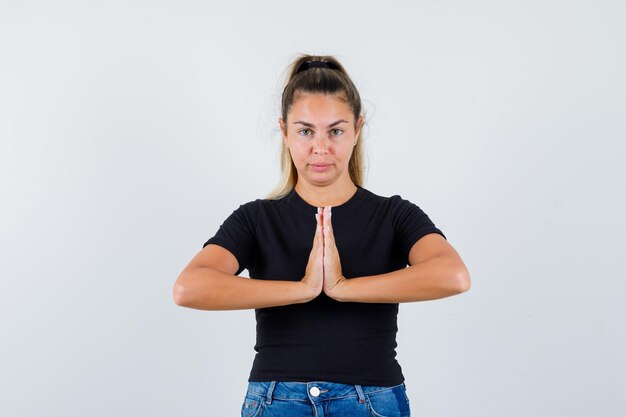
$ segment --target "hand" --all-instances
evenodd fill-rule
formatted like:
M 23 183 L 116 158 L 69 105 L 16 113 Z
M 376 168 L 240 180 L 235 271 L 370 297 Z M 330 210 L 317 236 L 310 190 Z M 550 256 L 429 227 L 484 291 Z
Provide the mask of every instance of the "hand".
M 324 275 L 323 254 L 324 246 L 322 230 L 321 209 L 318 208 L 318 212 L 315 216 L 316 220 L 316 231 L 314 237 L 313 245 L 305 271 L 305 277 L 300 281 L 306 284 L 307 293 L 311 300 L 315 298 L 322 292 L 324 279 Z
M 330 206 L 326 206 L 322 214 L 323 235 L 324 253 L 323 257 L 324 275 L 323 290 L 329 297 L 333 298 L 333 293 L 336 293 L 339 286 L 346 278 L 343 276 L 341 266 L 339 254 L 335 241 L 331 218 L 332 215 Z

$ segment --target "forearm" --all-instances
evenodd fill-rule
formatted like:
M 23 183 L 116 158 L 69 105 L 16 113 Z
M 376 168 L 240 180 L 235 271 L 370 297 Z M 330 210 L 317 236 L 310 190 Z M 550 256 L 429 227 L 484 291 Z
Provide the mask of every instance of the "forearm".
M 465 291 L 464 287 L 467 280 L 464 273 L 465 269 L 447 257 L 435 257 L 402 269 L 384 274 L 344 279 L 333 289 L 332 298 L 342 302 L 396 303 L 431 300 L 448 297 Z
M 212 268 L 196 267 L 181 274 L 174 288 L 174 296 L 176 304 L 186 307 L 203 310 L 237 310 L 279 306 L 306 302 L 312 299 L 309 293 L 309 288 L 301 281 L 289 281 L 250 279 L 232 275 Z

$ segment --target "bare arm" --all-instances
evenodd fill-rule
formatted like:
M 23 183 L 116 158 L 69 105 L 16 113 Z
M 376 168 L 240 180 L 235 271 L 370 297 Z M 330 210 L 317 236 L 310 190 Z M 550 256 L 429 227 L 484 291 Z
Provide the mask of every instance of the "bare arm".
M 239 267 L 236 257 L 228 250 L 218 245 L 209 244 L 196 255 L 178 277 L 174 286 L 173 294 L 175 303 L 180 306 L 203 310 L 229 310 L 248 309 L 278 306 L 307 302 L 314 298 L 308 285 L 302 281 L 261 280 L 244 278 L 234 275 Z
M 443 298 L 467 291 L 470 287 L 470 277 L 465 265 L 456 251 L 441 235 L 434 233 L 423 237 L 414 244 L 409 254 L 410 267 L 384 274 L 342 280 L 333 290 L 331 297 L 343 302 L 394 303 L 420 301 Z

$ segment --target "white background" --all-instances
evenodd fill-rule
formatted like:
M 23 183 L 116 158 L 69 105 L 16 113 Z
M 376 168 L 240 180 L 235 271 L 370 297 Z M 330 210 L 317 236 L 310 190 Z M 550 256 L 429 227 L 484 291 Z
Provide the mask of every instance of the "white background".
M 626 7 L 622 1 L 404 1 L 400 2 L 192 1 L 0 1 L 0 17 L 0 414 L 4 416 L 238 416 L 254 354 L 254 311 L 199 311 L 176 306 L 171 295 L 175 278 L 227 216 L 242 203 L 265 196 L 278 181 L 278 123 L 282 72 L 299 53 L 335 55 L 346 67 L 363 97 L 368 124 L 365 132 L 368 172 L 365 187 L 382 196 L 398 194 L 422 207 L 462 256 L 472 276 L 470 292 L 441 300 L 400 304 L 398 350 L 414 415 L 432 417 L 623 416 L 626 363 L 624 234 L 626 74 Z

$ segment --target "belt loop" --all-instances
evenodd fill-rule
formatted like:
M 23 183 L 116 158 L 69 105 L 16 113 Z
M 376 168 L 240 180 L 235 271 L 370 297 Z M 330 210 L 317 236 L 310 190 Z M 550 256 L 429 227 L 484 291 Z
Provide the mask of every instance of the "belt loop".
M 273 391 L 277 382 L 278 381 L 271 381 L 271 382 L 268 389 L 266 397 L 266 402 L 267 404 L 271 404 L 272 399 Z
M 359 399 L 359 403 L 365 403 L 365 396 L 361 385 L 354 385 L 358 395 Z

